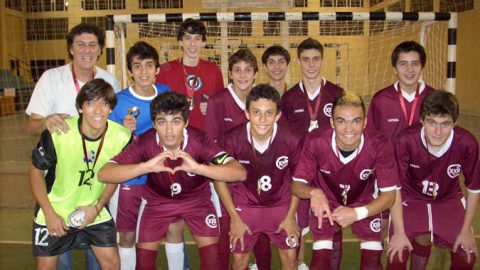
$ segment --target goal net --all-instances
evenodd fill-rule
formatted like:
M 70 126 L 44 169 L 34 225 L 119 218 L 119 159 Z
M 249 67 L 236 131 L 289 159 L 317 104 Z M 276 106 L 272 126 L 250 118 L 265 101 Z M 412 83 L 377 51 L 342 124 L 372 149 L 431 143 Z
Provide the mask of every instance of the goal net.
M 181 21 L 189 17 L 198 18 L 205 21 L 207 28 L 207 44 L 201 56 L 215 62 L 221 67 L 226 83 L 228 79 L 228 57 L 240 48 L 249 48 L 256 56 L 261 67 L 261 56 L 265 49 L 274 44 L 283 46 L 288 49 L 292 57 L 287 78 L 288 83 L 294 84 L 302 78 L 297 61 L 296 48 L 307 37 L 315 38 L 324 45 L 324 55 L 327 64 L 321 68 L 325 78 L 349 91 L 352 91 L 365 97 L 367 101 L 372 94 L 396 81 L 390 59 L 391 51 L 400 43 L 407 40 L 414 40 L 424 45 L 427 53 L 427 60 L 422 79 L 435 88 L 445 88 L 454 92 L 453 76 L 446 70 L 453 68 L 451 63 L 455 52 L 449 49 L 449 24 L 454 25 L 454 13 L 403 13 L 399 12 L 357 13 L 343 12 L 323 13 L 314 12 L 302 13 L 281 13 L 242 13 L 188 14 L 118 15 L 110 16 L 112 32 L 107 30 L 107 36 L 114 52 L 110 54 L 112 59 L 107 59 L 108 67 L 126 87 L 131 79 L 128 75 L 125 60 L 126 53 L 133 44 L 140 40 L 146 41 L 158 49 L 162 62 L 175 59 L 183 55 L 176 39 L 177 31 Z M 260 69 L 255 82 L 267 82 L 265 70 Z

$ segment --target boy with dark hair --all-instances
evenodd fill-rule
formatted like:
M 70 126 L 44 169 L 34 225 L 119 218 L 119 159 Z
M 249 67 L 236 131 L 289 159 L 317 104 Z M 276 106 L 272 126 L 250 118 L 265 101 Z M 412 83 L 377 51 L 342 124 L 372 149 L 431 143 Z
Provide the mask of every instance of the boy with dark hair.
M 127 54 L 127 65 L 129 73 L 133 79 L 133 84 L 117 94 L 118 103 L 110 115 L 110 119 L 127 127 L 135 136 L 139 136 L 153 127 L 150 117 L 150 102 L 158 95 L 169 90 L 167 85 L 161 84 L 154 85 L 156 76 L 159 72 L 159 58 L 156 49 L 146 42 L 139 41 L 130 48 Z M 138 215 L 147 175 L 143 175 L 121 184 L 120 183 L 118 190 L 112 198 L 110 205 L 110 210 L 115 220 L 120 239 L 119 242 L 119 252 L 121 260 L 121 265 L 123 270 L 135 270 L 135 234 Z
M 222 137 L 230 130 L 247 122 L 245 111 L 245 106 L 247 97 L 253 87 L 258 69 L 257 59 L 253 53 L 248 49 L 240 49 L 229 58 L 229 75 L 232 81 L 226 88 L 211 97 L 208 101 L 208 106 L 205 129 L 208 136 L 212 139 L 217 141 Z M 230 220 L 228 214 L 221 206 L 217 195 L 215 189 L 211 189 L 214 195 L 213 199 L 216 202 L 217 214 L 220 220 L 220 252 L 223 269 L 228 269 L 230 262 L 230 251 L 229 236 Z M 270 241 L 264 234 L 259 239 L 258 243 L 255 247 L 255 253 L 258 263 L 259 270 L 270 269 L 271 260 Z
M 172 91 L 185 95 L 188 99 L 190 111 L 190 125 L 203 131 L 207 105 L 207 101 L 209 97 L 224 88 L 223 77 L 221 72 L 215 63 L 200 58 L 201 52 L 206 42 L 206 29 L 204 25 L 201 21 L 189 18 L 184 21 L 180 27 L 177 36 L 178 42 L 183 51 L 183 57 L 168 62 L 161 65 L 162 72 L 157 76 L 157 82 L 167 84 Z
M 310 199 L 310 204 L 313 214 L 310 218 L 310 227 L 313 237 L 313 248 L 311 269 L 331 269 L 331 257 L 333 250 L 333 239 L 338 227 L 344 227 L 351 226 L 353 232 L 360 240 L 361 254 L 361 269 L 381 269 L 382 242 L 380 213 L 391 206 L 395 199 L 395 187 L 398 179 L 391 141 L 384 135 L 370 130 L 366 130 L 365 107 L 360 97 L 354 94 L 346 93 L 332 105 L 331 129 L 318 129 L 308 134 L 305 140 L 302 152 L 293 178 L 294 182 L 292 190 L 295 195 L 303 199 Z M 380 195 L 374 199 L 376 181 L 380 191 Z
M 268 84 L 275 88 L 279 92 L 280 96 L 289 89 L 289 85 L 286 82 L 286 78 L 287 69 L 291 59 L 289 52 L 281 46 L 275 45 L 271 46 L 265 50 L 262 56 L 262 62 L 268 76 Z
M 466 130 L 456 125 L 459 113 L 458 101 L 453 94 L 445 91 L 434 91 L 425 97 L 421 106 L 421 124 L 417 124 L 403 130 L 398 136 L 395 144 L 396 156 L 401 177 L 400 185 L 401 189 L 397 191 L 397 198 L 391 212 L 393 233 L 388 248 L 389 260 L 388 269 L 405 269 L 410 251 L 411 259 L 410 264 L 412 269 L 425 269 L 430 255 L 432 242 L 440 247 L 449 249 L 451 254 L 451 264 L 450 269 L 473 269 L 478 252 L 476 241 L 472 229 L 472 225 L 480 197 L 480 173 L 479 146 L 474 136 Z M 459 182 L 461 173 L 464 177 L 464 182 L 468 195 L 466 201 Z M 403 222 L 412 220 L 416 222 Z
M 32 162 L 29 173 L 31 185 L 34 196 L 38 203 L 35 212 L 33 233 L 34 253 L 37 258 L 37 269 L 55 269 L 59 255 L 85 242 L 89 243 L 99 262 L 102 269 L 118 269 L 120 263 L 116 246 L 116 232 L 114 222 L 105 206 L 115 190 L 116 185 L 100 183 L 97 178 L 97 172 L 105 163 L 117 154 L 127 145 L 131 138 L 130 132 L 125 128 L 107 119 L 116 102 L 115 94 L 111 85 L 101 79 L 94 79 L 83 86 L 76 99 L 76 104 L 80 117 L 73 117 L 65 120 L 70 130 L 67 134 L 60 135 L 46 130 L 42 133 L 40 141 L 32 153 Z
M 198 246 L 201 260 L 200 269 L 221 269 L 219 264 L 218 237 L 218 224 L 213 205 L 210 199 L 209 179 L 220 181 L 242 181 L 247 177 L 244 168 L 212 141 L 208 139 L 204 133 L 192 127 L 187 127 L 189 112 L 189 104 L 185 96 L 176 93 L 166 92 L 152 100 L 150 112 L 154 128 L 141 135 L 120 154 L 102 168 L 99 177 L 103 182 L 120 183 L 141 175 L 148 174 L 144 196 L 143 210 L 140 214 L 138 242 L 137 247 L 137 269 L 155 269 L 155 262 L 158 248 L 171 223 L 183 220 L 188 224 Z
M 434 89 L 424 83 L 421 79 L 422 71 L 426 63 L 426 54 L 423 46 L 414 41 L 406 41 L 397 45 L 393 51 L 391 57 L 391 62 L 398 80 L 397 82 L 375 93 L 371 101 L 368 113 L 368 126 L 383 132 L 393 140 L 398 133 L 403 129 L 407 127 L 420 122 L 420 112 L 419 107 L 425 97 Z
M 321 70 L 325 63 L 325 59 L 323 53 L 324 49 L 320 42 L 312 38 L 308 38 L 301 42 L 297 49 L 298 62 L 302 72 L 302 80 L 283 95 L 281 102 L 282 118 L 295 130 L 304 136 L 315 129 L 329 126 L 333 102 L 344 93 L 343 89 L 326 80 L 321 74 Z M 298 219 L 299 225 L 302 229 L 302 242 L 306 241 L 306 235 L 308 232 L 308 221 L 310 212 L 307 200 L 301 200 L 298 209 Z M 337 266 L 332 266 L 332 269 L 337 269 L 340 260 L 341 252 L 337 247 L 341 247 L 342 235 L 341 230 L 335 234 L 334 245 L 334 253 L 332 259 L 332 264 Z M 300 262 L 303 268 L 306 269 L 306 266 Z
M 220 144 L 243 164 L 247 170 L 247 180 L 228 188 L 225 184 L 217 182 L 215 184 L 223 203 L 231 218 L 230 241 L 234 254 L 234 269 L 247 269 L 250 254 L 260 235 L 266 235 L 278 248 L 283 269 L 296 269 L 296 247 L 298 243 L 298 229 L 295 218 L 298 199 L 291 194 L 291 175 L 295 167 L 301 147 L 300 139 L 286 127 L 276 124 L 281 114 L 279 110 L 280 97 L 275 88 L 265 84 L 261 84 L 254 87 L 246 99 L 246 116 L 249 121 L 227 133 L 221 140 Z M 261 266 L 257 257 L 257 266 Z

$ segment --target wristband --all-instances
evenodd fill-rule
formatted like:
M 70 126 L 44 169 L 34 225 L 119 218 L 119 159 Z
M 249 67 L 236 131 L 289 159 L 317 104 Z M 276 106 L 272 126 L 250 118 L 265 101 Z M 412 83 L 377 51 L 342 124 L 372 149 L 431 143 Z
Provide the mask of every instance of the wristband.
M 353 209 L 355 210 L 357 217 L 357 221 L 359 221 L 364 219 L 368 217 L 368 211 L 367 207 L 363 206 L 364 207 L 357 207 Z

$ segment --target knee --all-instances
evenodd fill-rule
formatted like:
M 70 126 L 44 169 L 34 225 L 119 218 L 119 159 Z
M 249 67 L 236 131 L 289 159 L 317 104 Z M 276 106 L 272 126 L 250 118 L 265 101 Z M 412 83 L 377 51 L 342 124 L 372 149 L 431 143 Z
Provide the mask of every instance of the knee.
M 119 232 L 119 243 L 120 247 L 129 248 L 134 247 L 136 238 L 135 232 Z

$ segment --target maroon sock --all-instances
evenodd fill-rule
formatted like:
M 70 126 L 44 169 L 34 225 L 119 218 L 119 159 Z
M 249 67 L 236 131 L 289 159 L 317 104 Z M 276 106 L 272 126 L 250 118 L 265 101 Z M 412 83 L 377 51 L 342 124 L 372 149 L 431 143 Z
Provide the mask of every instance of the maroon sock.
M 333 251 L 329 249 L 322 249 L 318 250 L 313 250 L 312 255 L 312 257 L 309 269 L 312 270 L 329 270 L 330 268 L 330 264 L 332 253 Z
M 140 248 L 136 247 L 136 270 L 156 270 L 156 263 L 157 251 Z
M 231 253 L 229 237 L 230 223 L 230 217 L 226 214 L 223 215 L 223 216 L 219 218 L 220 228 L 219 245 L 219 249 L 220 263 L 221 269 L 229 269 L 230 263 L 230 259 Z
M 469 270 L 473 269 L 476 260 L 476 256 L 472 253 L 470 255 L 470 263 L 467 262 L 467 256 L 464 250 L 460 248 L 454 254 L 451 250 L 451 263 L 450 270 Z
M 384 250 L 377 250 L 361 249 L 361 262 L 360 269 L 363 270 L 382 270 L 381 258 L 383 251 Z
M 257 266 L 258 270 L 270 270 L 271 268 L 271 255 L 270 240 L 268 236 L 264 234 L 260 234 L 256 243 L 254 247 L 254 253 Z
M 413 249 L 411 253 L 410 268 L 410 270 L 423 270 L 426 268 L 429 258 L 431 251 L 431 245 L 425 246 L 421 245 L 414 240 L 411 241 Z
M 402 257 L 403 261 L 401 262 L 400 262 L 398 254 L 394 256 L 394 257 L 391 263 L 390 260 L 391 259 L 387 258 L 387 270 L 406 270 L 407 266 L 408 256 L 409 258 L 409 253 L 407 249 L 404 249 L 402 253 Z
M 200 262 L 201 260 L 200 270 L 221 270 L 220 261 L 219 247 L 218 242 L 214 244 L 208 245 L 201 248 L 199 248 Z
M 340 229 L 334 233 L 333 244 L 332 248 L 333 250 L 331 260 L 331 270 L 338 270 L 340 269 L 340 265 L 342 254 L 342 246 L 343 234 L 341 229 Z

